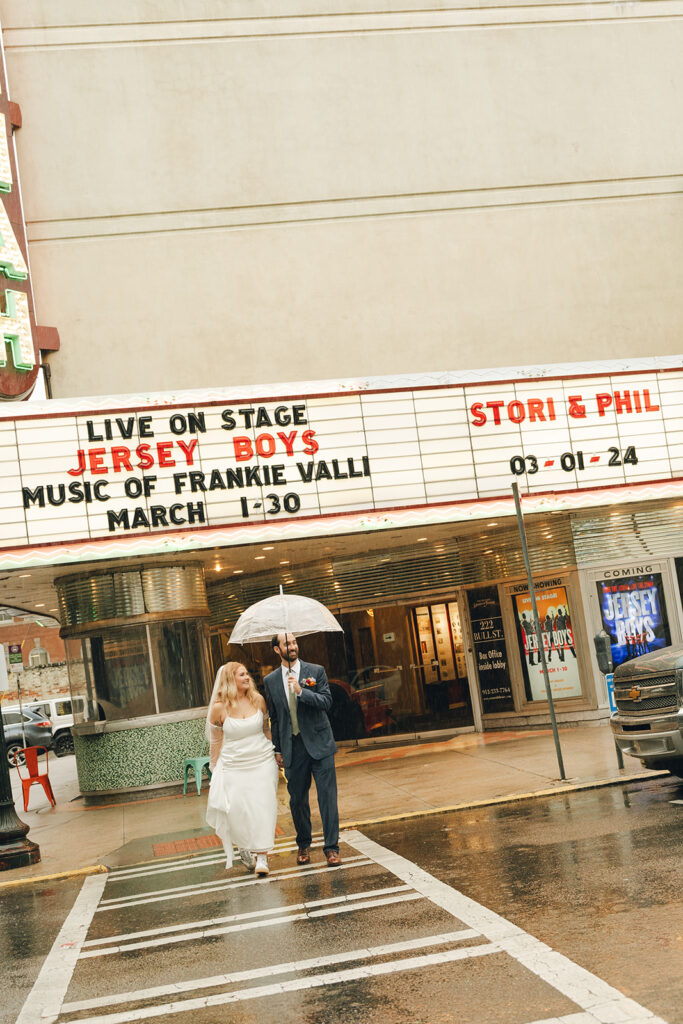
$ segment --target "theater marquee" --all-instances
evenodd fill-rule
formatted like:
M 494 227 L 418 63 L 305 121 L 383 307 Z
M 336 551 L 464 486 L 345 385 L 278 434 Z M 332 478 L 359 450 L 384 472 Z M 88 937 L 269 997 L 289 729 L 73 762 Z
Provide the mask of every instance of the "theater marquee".
M 510 498 L 510 483 L 517 478 L 524 494 L 566 494 L 567 498 L 602 489 L 683 480 L 683 369 L 667 370 L 461 384 L 407 388 L 354 390 L 338 383 L 333 393 L 244 400 L 195 401 L 187 406 L 165 405 L 160 395 L 143 408 L 112 399 L 111 411 L 72 412 L 66 403 L 44 405 L 40 414 L 0 419 L 0 465 L 4 482 L 0 521 L 0 548 L 125 536 L 290 522 L 305 517 L 360 516 L 385 510 L 417 510 Z

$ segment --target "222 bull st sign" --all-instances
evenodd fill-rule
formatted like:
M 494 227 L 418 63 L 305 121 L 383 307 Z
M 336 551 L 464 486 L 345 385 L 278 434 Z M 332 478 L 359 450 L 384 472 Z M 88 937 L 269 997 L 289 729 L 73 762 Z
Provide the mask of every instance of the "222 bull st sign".
M 195 392 L 187 406 L 164 405 L 164 396 L 151 397 L 143 408 L 132 399 L 99 399 L 97 412 L 82 412 L 83 401 L 44 404 L 32 415 L 0 416 L 0 467 L 4 483 L 0 514 L 0 545 L 4 548 L 165 531 L 181 532 L 339 515 L 359 525 L 361 513 L 385 512 L 382 524 L 402 522 L 400 511 L 448 506 L 448 518 L 464 517 L 467 509 L 497 498 L 510 499 L 510 482 L 517 477 L 530 495 L 559 495 L 566 503 L 602 504 L 605 487 L 620 487 L 623 494 L 638 483 L 683 480 L 683 370 L 572 376 L 569 365 L 562 379 L 517 379 L 506 382 L 419 386 L 432 377 L 415 377 L 415 387 L 390 390 L 376 377 L 368 390 L 353 390 L 353 382 L 322 385 L 325 393 L 262 399 L 231 398 L 230 392 Z M 324 529 L 334 532 L 336 523 L 330 518 Z

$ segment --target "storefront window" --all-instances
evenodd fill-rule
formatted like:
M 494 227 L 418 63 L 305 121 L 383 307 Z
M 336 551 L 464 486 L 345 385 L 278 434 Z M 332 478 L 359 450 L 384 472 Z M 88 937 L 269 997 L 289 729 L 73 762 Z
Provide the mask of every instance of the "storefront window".
M 107 719 L 126 719 L 154 714 L 156 710 L 152 682 L 146 630 L 145 626 L 133 626 L 120 629 L 113 629 L 104 636 L 90 636 L 92 663 L 97 702 L 102 706 Z
M 210 694 L 206 692 L 204 662 L 204 641 L 202 628 L 197 622 L 173 621 L 171 622 L 150 624 L 150 638 L 159 708 L 159 712 L 168 712 L 202 706 L 208 703 Z
M 603 628 L 610 638 L 613 664 L 614 668 L 626 661 L 670 645 L 671 639 L 661 574 L 660 573 L 625 576 L 614 579 L 596 581 Z
M 350 740 L 423 730 L 471 727 L 473 723 L 459 609 L 456 601 L 414 609 L 404 605 L 390 605 L 337 614 L 343 632 L 306 635 L 298 641 L 302 660 L 324 665 L 334 703 L 329 715 L 335 740 Z M 215 672 L 221 661 L 231 656 L 245 663 L 258 684 L 277 665 L 269 644 L 249 645 L 249 651 L 229 648 L 226 634 L 216 634 L 211 644 Z
M 542 583 L 536 586 L 536 598 L 545 655 L 552 696 L 558 698 L 577 697 L 581 695 L 581 684 L 573 630 L 571 613 L 566 587 Z M 540 653 L 534 626 L 531 599 L 527 591 L 514 596 L 514 606 L 518 627 L 518 635 L 526 695 L 528 701 L 542 701 L 547 699 Z
M 102 719 L 121 720 L 206 706 L 211 691 L 207 679 L 206 646 L 203 622 L 196 620 L 175 620 L 113 629 L 104 634 L 82 638 L 69 638 L 66 643 L 71 695 L 84 698 L 76 706 L 75 717 L 77 721 Z

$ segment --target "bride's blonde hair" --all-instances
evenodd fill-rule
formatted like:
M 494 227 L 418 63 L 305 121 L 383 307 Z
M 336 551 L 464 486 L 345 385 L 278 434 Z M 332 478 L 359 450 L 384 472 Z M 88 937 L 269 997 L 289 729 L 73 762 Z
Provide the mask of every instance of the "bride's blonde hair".
M 235 675 L 238 669 L 247 667 L 238 662 L 228 662 L 222 667 L 215 699 L 224 703 L 228 709 L 237 704 L 238 695 Z M 259 696 L 253 678 L 249 675 L 249 686 L 246 695 L 252 705 L 258 709 L 259 703 Z

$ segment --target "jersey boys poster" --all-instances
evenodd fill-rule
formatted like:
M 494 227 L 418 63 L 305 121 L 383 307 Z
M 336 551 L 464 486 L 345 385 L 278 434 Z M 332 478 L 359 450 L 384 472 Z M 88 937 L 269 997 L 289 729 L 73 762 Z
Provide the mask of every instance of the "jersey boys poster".
M 547 590 L 540 589 L 535 593 L 552 695 L 558 698 L 581 696 L 581 687 L 569 605 L 565 588 L 557 586 Z M 522 593 L 515 596 L 518 631 L 527 698 L 531 700 L 547 700 L 540 653 L 534 627 L 530 594 Z
M 603 626 L 610 638 L 613 663 L 614 668 L 626 661 L 650 652 L 670 645 L 671 641 L 660 573 L 621 577 L 617 580 L 604 580 L 596 582 Z

